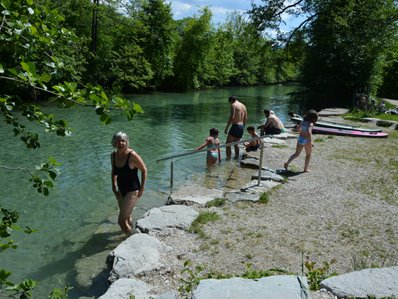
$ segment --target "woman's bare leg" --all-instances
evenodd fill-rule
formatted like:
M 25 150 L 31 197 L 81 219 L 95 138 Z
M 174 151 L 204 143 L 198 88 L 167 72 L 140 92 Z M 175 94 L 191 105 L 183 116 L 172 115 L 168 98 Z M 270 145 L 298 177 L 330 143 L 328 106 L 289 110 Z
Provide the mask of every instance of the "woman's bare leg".
M 119 206 L 120 211 L 119 212 L 118 222 L 120 226 L 122 231 L 127 234 L 131 234 L 132 232 L 132 228 L 133 224 L 132 221 L 131 214 L 138 200 L 138 191 L 131 191 L 133 192 L 128 192 L 124 197 L 118 200 Z

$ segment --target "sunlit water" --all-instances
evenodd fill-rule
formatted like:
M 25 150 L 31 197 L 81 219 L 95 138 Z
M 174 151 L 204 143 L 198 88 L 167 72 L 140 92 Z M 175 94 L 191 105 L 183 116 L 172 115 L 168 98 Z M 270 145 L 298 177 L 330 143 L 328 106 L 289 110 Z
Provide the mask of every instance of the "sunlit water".
M 265 87 L 234 88 L 187 93 L 155 93 L 133 96 L 133 100 L 140 104 L 146 112 L 130 122 L 116 112 L 113 116 L 113 122 L 106 126 L 101 124 L 93 110 L 86 108 L 60 109 L 48 106 L 45 112 L 54 113 L 59 118 L 67 119 L 73 130 L 72 136 L 64 138 L 49 134 L 41 133 L 41 150 L 27 150 L 11 132 L 11 128 L 3 123 L 0 128 L 1 147 L 0 164 L 16 168 L 31 169 L 41 161 L 46 161 L 48 156 L 54 156 L 61 164 L 60 169 L 62 173 L 56 180 L 56 187 L 48 197 L 41 196 L 32 188 L 26 171 L 6 170 L 0 168 L 0 206 L 18 210 L 20 214 L 19 225 L 39 229 L 37 233 L 26 236 L 17 233 L 13 237 L 18 243 L 18 249 L 0 253 L 0 267 L 13 271 L 12 280 L 16 282 L 28 277 L 37 280 L 39 284 L 34 293 L 34 298 L 46 298 L 51 289 L 69 284 L 73 287 L 76 283 L 74 279 L 74 264 L 79 258 L 103 251 L 104 243 L 92 236 L 97 227 L 117 211 L 116 202 L 111 191 L 110 174 L 110 154 L 112 150 L 110 142 L 113 134 L 121 129 L 130 136 L 131 147 L 141 155 L 148 168 L 148 179 L 145 193 L 134 212 L 134 219 L 141 217 L 144 212 L 153 207 L 161 206 L 165 203 L 170 182 L 170 161 L 156 162 L 159 158 L 188 151 L 200 145 L 208 135 L 210 128 L 217 127 L 220 131 L 220 139 L 223 144 L 226 137 L 223 132 L 229 115 L 228 97 L 233 94 L 248 107 L 249 125 L 257 126 L 264 122 L 263 108 L 271 108 L 284 122 L 288 120 L 287 111 L 297 111 L 297 107 L 289 105 L 288 94 L 294 90 L 295 86 L 274 86 Z M 205 152 L 174 159 L 174 188 L 189 181 L 215 188 L 221 188 L 225 179 L 224 173 L 231 167 L 231 163 L 223 163 L 209 176 L 205 164 Z M 70 298 L 77 298 L 84 295 L 76 289 L 70 293 Z M 244 138 L 249 138 L 246 132 Z

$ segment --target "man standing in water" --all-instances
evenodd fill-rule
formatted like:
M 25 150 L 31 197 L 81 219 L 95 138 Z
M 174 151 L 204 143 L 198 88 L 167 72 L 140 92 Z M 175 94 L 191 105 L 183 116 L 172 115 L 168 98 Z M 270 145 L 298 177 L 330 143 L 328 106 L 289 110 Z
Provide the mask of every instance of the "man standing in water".
M 225 133 L 228 134 L 226 143 L 236 142 L 240 140 L 243 135 L 245 125 L 247 121 L 247 111 L 245 105 L 241 103 L 237 100 L 236 96 L 230 96 L 228 100 L 231 106 L 230 115 L 227 125 L 225 129 Z M 239 145 L 235 143 L 234 147 L 235 153 L 235 159 L 239 159 Z M 226 156 L 228 160 L 231 158 L 231 147 L 227 145 L 226 150 Z M 231 124 L 229 132 L 228 133 L 228 129 Z

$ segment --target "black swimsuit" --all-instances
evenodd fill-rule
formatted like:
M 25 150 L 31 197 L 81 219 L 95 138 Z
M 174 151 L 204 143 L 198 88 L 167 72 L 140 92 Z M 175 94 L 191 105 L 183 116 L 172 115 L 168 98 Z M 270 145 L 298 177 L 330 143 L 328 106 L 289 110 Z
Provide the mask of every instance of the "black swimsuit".
M 119 190 L 122 194 L 124 196 L 129 192 L 139 190 L 141 186 L 140 187 L 140 182 L 137 174 L 138 170 L 135 166 L 134 170 L 129 167 L 129 160 L 131 152 L 128 154 L 126 162 L 124 166 L 120 168 L 116 167 L 115 158 L 115 152 L 113 153 L 114 167 L 114 173 L 117 177 L 117 183 Z

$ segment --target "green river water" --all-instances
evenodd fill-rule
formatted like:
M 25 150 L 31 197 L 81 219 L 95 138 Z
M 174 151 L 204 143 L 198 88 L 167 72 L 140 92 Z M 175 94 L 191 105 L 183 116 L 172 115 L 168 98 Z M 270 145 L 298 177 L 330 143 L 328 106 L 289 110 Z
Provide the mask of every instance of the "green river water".
M 225 143 L 226 136 L 223 132 L 229 115 L 228 97 L 235 94 L 247 107 L 249 118 L 248 125 L 258 126 L 264 121 L 263 108 L 271 108 L 284 122 L 288 121 L 288 110 L 297 111 L 297 107 L 289 103 L 288 93 L 294 91 L 295 85 L 274 85 L 265 87 L 230 88 L 186 93 L 154 93 L 132 96 L 133 100 L 141 105 L 145 112 L 130 122 L 123 116 L 115 113 L 111 124 L 106 126 L 101 124 L 94 112 L 89 108 L 60 109 L 53 107 L 45 107 L 46 111 L 68 120 L 73 130 L 72 136 L 63 138 L 50 134 L 40 133 L 41 146 L 40 150 L 29 150 L 12 134 L 10 126 L 6 126 L 3 122 L 0 128 L 1 147 L 0 164 L 16 168 L 31 169 L 40 162 L 46 161 L 48 156 L 54 156 L 61 164 L 60 169 L 62 173 L 56 180 L 56 187 L 48 197 L 41 196 L 31 187 L 28 174 L 24 171 L 11 171 L 0 168 L 0 206 L 18 210 L 20 214 L 19 225 L 38 229 L 37 233 L 26 236 L 17 233 L 12 237 L 18 241 L 18 249 L 0 253 L 0 266 L 13 272 L 11 279 L 16 282 L 28 277 L 37 280 L 39 284 L 34 293 L 34 298 L 45 298 L 54 287 L 63 287 L 68 284 L 72 286 L 76 286 L 74 264 L 78 259 L 104 250 L 104 243 L 97 236 L 93 238 L 93 233 L 100 224 L 117 211 L 116 202 L 111 191 L 110 176 L 110 154 L 112 150 L 110 142 L 113 134 L 117 131 L 124 131 L 130 136 L 130 146 L 141 155 L 148 168 L 148 180 L 145 193 L 135 209 L 133 218 L 136 219 L 149 209 L 165 204 L 170 180 L 170 161 L 156 163 L 159 158 L 191 150 L 201 144 L 208 135 L 210 128 L 217 127 L 220 131 L 220 142 Z M 202 183 L 206 175 L 205 152 L 176 159 L 174 165 L 175 187 L 188 181 Z M 70 293 L 70 298 L 78 298 L 87 294 L 76 287 Z M 223 179 L 216 180 L 213 187 L 223 186 Z M 217 171 L 223 172 L 223 162 Z M 250 137 L 245 133 L 244 139 Z M 226 154 L 222 151 L 223 159 Z

